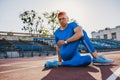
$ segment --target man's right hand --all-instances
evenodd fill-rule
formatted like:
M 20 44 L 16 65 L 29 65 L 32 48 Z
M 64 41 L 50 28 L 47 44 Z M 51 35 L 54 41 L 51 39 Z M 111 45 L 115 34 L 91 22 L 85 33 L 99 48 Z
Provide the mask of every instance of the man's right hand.
M 62 60 L 60 54 L 60 47 L 58 46 L 56 46 L 56 52 L 58 56 L 58 61 L 61 62 Z
M 58 46 L 56 46 L 56 51 L 59 51 L 60 49 L 60 47 Z

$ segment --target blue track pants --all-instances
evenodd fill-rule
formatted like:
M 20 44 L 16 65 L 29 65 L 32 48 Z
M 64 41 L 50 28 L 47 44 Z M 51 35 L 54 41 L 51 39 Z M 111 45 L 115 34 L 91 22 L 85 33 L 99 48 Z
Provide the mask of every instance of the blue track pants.
M 89 55 L 81 56 L 80 53 L 75 51 L 75 54 L 71 59 L 63 61 L 62 64 L 62 66 L 85 66 L 89 65 L 92 61 L 92 59 Z M 95 50 L 86 32 L 83 30 L 84 36 L 81 38 L 80 39 L 81 42 L 83 43 L 90 53 L 94 53 L 95 51 Z

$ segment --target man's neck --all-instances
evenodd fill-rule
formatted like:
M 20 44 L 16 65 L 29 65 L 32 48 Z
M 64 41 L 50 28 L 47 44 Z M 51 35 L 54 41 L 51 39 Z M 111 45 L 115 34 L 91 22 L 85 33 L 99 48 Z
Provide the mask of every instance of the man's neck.
M 59 28 L 62 30 L 64 30 L 67 26 L 69 24 L 64 24 L 66 25 L 63 25 Z

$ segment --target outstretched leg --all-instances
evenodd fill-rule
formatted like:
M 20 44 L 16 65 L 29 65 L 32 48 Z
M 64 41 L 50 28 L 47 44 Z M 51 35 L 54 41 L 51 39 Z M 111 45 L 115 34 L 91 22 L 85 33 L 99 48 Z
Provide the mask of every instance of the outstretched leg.
M 69 60 L 68 60 L 61 62 L 56 61 L 58 60 L 48 61 L 46 62 L 45 65 L 46 68 L 49 68 L 61 66 L 69 66 L 73 67 L 82 66 L 88 66 L 92 61 L 91 56 L 88 55 L 82 56 L 78 53 L 77 53 L 73 56 L 74 57 Z
M 72 66 L 70 67 L 79 66 L 88 66 L 92 61 L 91 57 L 88 55 L 82 56 L 78 53 L 76 53 L 71 60 L 63 61 L 61 64 L 61 66 Z

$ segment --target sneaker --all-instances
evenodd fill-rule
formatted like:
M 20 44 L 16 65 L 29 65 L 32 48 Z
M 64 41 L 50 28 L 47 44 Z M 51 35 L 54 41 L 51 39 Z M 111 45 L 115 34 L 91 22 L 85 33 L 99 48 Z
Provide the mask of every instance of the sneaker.
M 58 61 L 56 60 L 52 60 L 54 61 L 47 61 L 45 64 L 45 68 L 47 68 L 58 67 Z
M 108 59 L 107 59 L 103 56 L 102 55 L 100 56 L 96 59 L 97 58 L 93 58 L 93 63 L 95 64 L 99 64 L 99 63 L 103 65 L 108 65 L 114 62 L 114 60 Z

